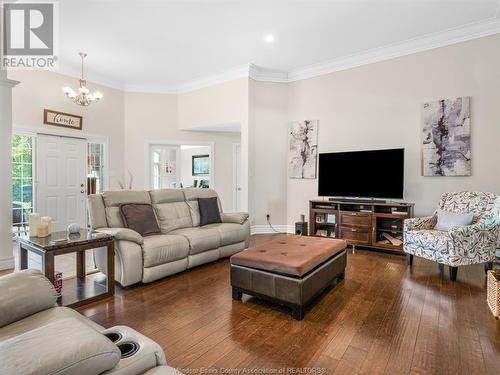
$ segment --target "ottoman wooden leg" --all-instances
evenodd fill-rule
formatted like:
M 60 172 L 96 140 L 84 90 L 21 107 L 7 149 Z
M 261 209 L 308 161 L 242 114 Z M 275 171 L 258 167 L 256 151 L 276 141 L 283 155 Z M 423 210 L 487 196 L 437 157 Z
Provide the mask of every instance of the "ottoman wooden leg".
M 242 292 L 237 289 L 233 287 L 232 290 L 232 298 L 235 300 L 241 300 L 242 298 Z
M 411 254 L 406 254 L 407 265 L 410 266 L 412 266 L 413 262 L 413 255 Z
M 302 320 L 304 314 L 303 307 L 299 306 L 295 307 L 294 307 L 292 311 L 292 317 L 296 320 Z

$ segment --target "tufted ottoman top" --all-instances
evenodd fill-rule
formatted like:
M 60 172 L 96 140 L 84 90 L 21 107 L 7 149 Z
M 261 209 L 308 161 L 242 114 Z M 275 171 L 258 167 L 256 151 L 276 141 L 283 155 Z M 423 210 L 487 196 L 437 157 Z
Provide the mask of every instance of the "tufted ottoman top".
M 231 257 L 230 261 L 232 265 L 238 265 L 285 275 L 300 277 L 304 275 L 327 260 L 341 252 L 346 248 L 346 241 L 335 239 L 327 239 L 314 237 L 287 235 L 282 235 L 270 241 L 258 246 L 252 247 Z

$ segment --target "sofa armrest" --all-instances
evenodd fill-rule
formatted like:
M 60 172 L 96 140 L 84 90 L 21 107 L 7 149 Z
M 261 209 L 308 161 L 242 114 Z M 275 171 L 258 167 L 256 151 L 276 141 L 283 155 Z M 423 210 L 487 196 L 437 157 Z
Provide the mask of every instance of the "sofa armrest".
M 417 218 L 405 219 L 404 222 L 404 230 L 405 232 L 413 230 L 427 230 L 434 229 L 435 226 L 437 222 L 437 218 L 436 214 L 431 216 Z
M 113 235 L 116 241 L 124 240 L 133 242 L 139 245 L 144 245 L 144 238 L 137 232 L 131 229 L 125 228 L 99 228 L 95 231 Z
M 221 213 L 221 219 L 223 223 L 229 223 L 242 224 L 249 218 L 249 214 L 245 212 L 238 212 L 236 213 Z
M 17 272 L 0 277 L 0 289 L 2 297 L 0 303 L 0 327 L 2 327 L 26 317 L 55 306 L 57 299 L 57 295 L 53 285 L 50 282 L 40 271 L 31 269 Z

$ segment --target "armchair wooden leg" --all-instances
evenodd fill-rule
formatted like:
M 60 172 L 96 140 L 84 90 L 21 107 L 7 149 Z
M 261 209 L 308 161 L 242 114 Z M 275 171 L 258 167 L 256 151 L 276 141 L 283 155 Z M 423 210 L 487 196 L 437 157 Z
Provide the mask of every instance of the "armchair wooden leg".
M 493 261 L 489 262 L 488 262 L 484 264 L 484 269 L 485 273 L 488 273 L 486 272 L 493 269 Z
M 410 266 L 412 266 L 413 262 L 413 255 L 411 254 L 406 254 L 407 265 Z
M 444 273 L 444 264 L 438 263 L 438 265 L 439 273 L 442 274 Z
M 458 279 L 457 278 L 458 267 L 449 266 L 450 280 L 454 282 Z

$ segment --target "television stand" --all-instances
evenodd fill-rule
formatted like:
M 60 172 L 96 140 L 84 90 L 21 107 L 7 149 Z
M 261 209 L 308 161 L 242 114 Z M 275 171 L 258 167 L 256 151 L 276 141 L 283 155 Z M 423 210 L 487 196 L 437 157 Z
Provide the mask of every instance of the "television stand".
M 358 198 L 330 198 L 327 200 L 332 201 L 350 202 L 363 203 L 367 204 L 374 203 L 380 203 L 384 204 L 388 202 L 386 200 L 378 199 Z
M 350 246 L 403 254 L 403 247 L 400 242 L 403 238 L 403 227 L 404 219 L 413 217 L 414 204 L 406 202 L 392 202 L 364 201 L 349 199 L 345 200 L 333 198 L 328 200 L 310 200 L 309 230 L 310 236 L 315 236 L 345 239 Z

